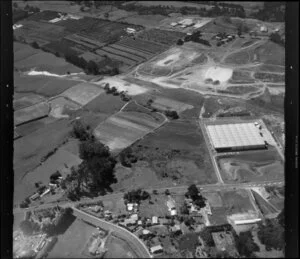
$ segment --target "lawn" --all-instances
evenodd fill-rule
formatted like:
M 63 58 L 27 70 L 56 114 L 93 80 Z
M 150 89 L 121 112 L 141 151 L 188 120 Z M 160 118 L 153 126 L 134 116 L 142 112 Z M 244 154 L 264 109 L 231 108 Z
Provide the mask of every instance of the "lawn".
M 48 258 L 84 258 L 82 253 L 85 247 L 86 242 L 88 241 L 92 234 L 96 232 L 96 228 L 93 227 L 78 219 L 76 219 L 63 235 L 58 236 L 58 241 L 54 247 L 49 253 Z
M 108 238 L 107 243 L 107 245 L 106 246 L 108 250 L 104 256 L 104 258 L 138 258 L 138 256 L 134 250 L 130 248 L 129 244 L 122 239 L 117 237 L 117 236 L 112 235 Z
M 180 238 L 179 243 L 179 249 L 182 250 L 188 250 L 194 252 L 197 245 L 199 243 L 198 236 L 196 233 L 188 233 L 190 234 L 186 234 Z
M 153 216 L 164 217 L 167 215 L 170 215 L 166 203 L 168 199 L 166 195 L 164 194 L 157 194 L 159 195 L 149 194 L 151 195 L 151 199 L 153 203 L 154 204 L 150 204 L 148 200 L 142 201 L 139 208 L 139 214 L 141 217 L 145 217 L 150 218 Z

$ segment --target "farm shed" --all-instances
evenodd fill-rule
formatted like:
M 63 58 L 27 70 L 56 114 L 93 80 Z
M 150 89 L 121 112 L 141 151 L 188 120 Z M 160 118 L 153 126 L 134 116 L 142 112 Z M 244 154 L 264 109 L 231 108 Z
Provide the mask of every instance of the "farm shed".
M 161 245 L 157 245 L 155 246 L 154 246 L 150 248 L 150 252 L 153 254 L 157 254 L 163 252 L 163 247 Z
M 265 148 L 265 144 L 264 140 L 260 135 L 258 130 L 253 123 L 236 123 L 232 124 L 208 125 L 207 127 L 207 131 L 211 142 L 213 146 L 218 152 L 227 151 L 247 150 L 252 149 L 260 149 Z

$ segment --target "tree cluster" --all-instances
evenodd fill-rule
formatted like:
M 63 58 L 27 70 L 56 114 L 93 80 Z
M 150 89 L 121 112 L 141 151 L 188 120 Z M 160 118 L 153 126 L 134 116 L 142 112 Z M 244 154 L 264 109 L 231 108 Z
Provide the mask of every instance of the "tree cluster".
M 284 46 L 285 44 L 285 42 L 283 38 L 276 32 L 275 32 L 271 34 L 269 38 L 271 38 L 269 39 L 275 43 L 280 44 L 278 45 Z
M 279 218 L 273 219 L 266 219 L 266 220 L 265 224 L 260 223 L 258 233 L 258 237 L 261 242 L 261 243 L 265 245 L 267 250 L 269 250 L 273 248 L 277 250 L 281 250 L 284 249 L 285 242 L 284 233 L 284 212 L 283 212 L 279 214 Z
M 164 112 L 166 116 L 172 119 L 178 119 L 179 117 L 177 112 L 175 111 L 166 110 L 165 112 Z
M 73 166 L 71 172 L 62 183 L 62 188 L 66 188 L 68 198 L 72 200 L 78 200 L 81 193 L 86 192 L 91 195 L 95 194 L 104 193 L 108 190 L 110 190 L 110 185 L 116 181 L 114 173 L 114 169 L 116 161 L 110 152 L 108 147 L 95 139 L 91 132 L 87 133 L 88 127 L 83 126 L 80 122 L 74 125 L 73 132 L 81 141 L 79 145 L 79 155 L 82 160 L 82 162 L 76 170 Z
M 19 224 L 21 230 L 24 234 L 30 236 L 28 235 L 33 235 L 34 233 L 38 233 L 40 230 L 40 226 L 39 224 L 28 219 L 27 219 L 20 222 L 20 226 Z
M 200 236 L 206 244 L 207 246 L 211 247 L 215 246 L 215 245 L 210 229 L 206 227 L 207 228 L 205 228 L 200 232 Z
M 137 162 L 137 158 L 133 153 L 133 151 L 131 147 L 129 147 L 125 149 L 121 152 L 120 151 L 119 157 L 121 164 L 126 167 L 132 167 L 132 163 L 136 163 Z
M 235 239 L 237 249 L 240 255 L 244 256 L 248 258 L 253 258 L 254 256 L 253 252 L 258 252 L 259 250 L 259 249 L 258 245 L 254 242 L 252 233 L 250 232 L 252 231 L 247 231 L 243 232 L 239 232 L 241 233 L 237 236 L 236 237 L 236 241 Z
M 251 14 L 252 17 L 263 21 L 276 22 L 284 22 L 285 20 L 285 2 L 281 2 L 280 1 L 276 2 L 264 2 L 264 4 L 263 8 Z
M 81 120 L 76 120 L 73 125 L 72 132 L 71 131 L 71 136 L 76 138 L 80 140 L 81 141 L 86 141 L 92 139 L 93 141 L 94 137 L 92 133 L 91 129 L 89 125 L 85 125 Z
M 206 201 L 205 197 L 202 196 L 199 191 L 196 185 L 194 184 L 193 184 L 188 187 L 188 192 L 184 195 L 192 199 L 194 204 L 199 207 L 202 208 L 206 206 L 205 200 Z
M 143 190 L 143 191 L 140 189 L 135 190 L 129 191 L 129 192 L 124 194 L 124 200 L 125 200 L 130 203 L 138 203 L 138 204 L 143 200 L 150 199 L 151 197 L 149 193 Z

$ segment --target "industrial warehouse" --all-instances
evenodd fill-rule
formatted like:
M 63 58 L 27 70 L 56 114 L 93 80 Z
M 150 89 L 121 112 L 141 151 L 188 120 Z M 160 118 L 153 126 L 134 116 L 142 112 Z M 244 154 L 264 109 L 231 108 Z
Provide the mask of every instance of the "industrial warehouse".
M 207 125 L 207 131 L 211 142 L 216 151 L 220 152 L 229 151 L 247 150 L 254 149 L 262 149 L 266 147 L 265 141 L 261 136 L 257 127 L 252 123 L 236 123 L 232 124 L 210 125 Z

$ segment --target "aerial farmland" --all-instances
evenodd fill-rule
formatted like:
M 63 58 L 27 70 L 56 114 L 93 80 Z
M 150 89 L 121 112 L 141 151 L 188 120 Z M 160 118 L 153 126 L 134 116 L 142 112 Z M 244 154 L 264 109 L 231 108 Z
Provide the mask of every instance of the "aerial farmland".
M 13 1 L 14 23 L 13 27 L 14 71 L 14 206 L 15 224 L 14 255 L 22 257 L 47 258 L 174 258 L 179 256 L 185 258 L 241 258 L 281 256 L 284 252 L 283 227 L 281 223 L 284 207 L 285 124 L 284 119 L 285 75 L 285 24 L 281 16 L 284 11 L 280 5 L 275 8 L 276 17 L 260 21 L 262 12 L 270 14 L 263 3 L 221 2 L 128 1 Z M 271 226 L 278 231 L 278 240 L 265 241 L 264 236 Z

